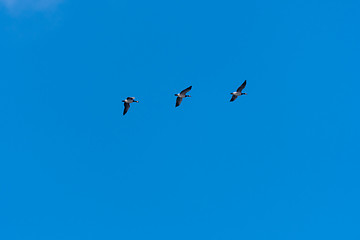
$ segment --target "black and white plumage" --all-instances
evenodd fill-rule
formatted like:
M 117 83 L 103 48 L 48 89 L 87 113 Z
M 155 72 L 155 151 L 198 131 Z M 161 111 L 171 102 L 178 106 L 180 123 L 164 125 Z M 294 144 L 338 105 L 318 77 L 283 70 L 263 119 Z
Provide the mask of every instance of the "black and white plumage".
M 127 97 L 126 99 L 121 102 L 124 102 L 124 108 L 123 115 L 125 115 L 129 109 L 130 107 L 130 103 L 137 102 L 137 103 L 139 102 L 135 100 L 134 101 L 135 97 Z
M 231 95 L 232 93 L 232 97 L 230 101 L 231 102 L 232 102 L 239 96 L 243 95 L 247 95 L 247 93 L 242 93 L 242 90 L 245 88 L 246 84 L 246 79 L 237 90 L 236 92 L 232 92 Z
M 181 103 L 183 98 L 187 97 L 191 97 L 190 95 L 186 95 L 186 93 L 188 93 L 192 88 L 192 86 L 189 87 L 181 91 L 180 93 L 174 95 L 177 96 L 176 103 L 175 107 L 178 107 Z

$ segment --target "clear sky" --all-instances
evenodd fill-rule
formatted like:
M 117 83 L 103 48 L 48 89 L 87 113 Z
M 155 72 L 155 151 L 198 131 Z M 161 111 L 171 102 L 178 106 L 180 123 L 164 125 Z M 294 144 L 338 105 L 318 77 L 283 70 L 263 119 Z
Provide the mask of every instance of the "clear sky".
M 249 240 L 360 239 L 360 213 L 359 100 L 356 93 L 360 88 L 359 60 L 360 52 L 360 2 L 356 0 L 228 1 L 157 0 L 153 1 L 132 1 L 104 0 L 100 1 L 0 0 L 0 239 L 6 240 L 161 239 L 245 239 Z M 192 98 L 186 99 L 176 109 L 174 94 L 191 85 Z M 248 83 L 245 89 L 248 94 L 230 103 L 231 94 L 246 79 Z M 140 102 L 133 104 L 124 118 L 121 99 L 134 95 Z

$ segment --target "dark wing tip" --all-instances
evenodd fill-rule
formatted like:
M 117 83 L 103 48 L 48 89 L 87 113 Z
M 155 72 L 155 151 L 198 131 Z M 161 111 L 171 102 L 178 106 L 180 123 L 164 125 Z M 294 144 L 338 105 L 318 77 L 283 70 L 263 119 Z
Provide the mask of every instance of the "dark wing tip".
M 189 86 L 189 87 L 181 91 L 180 94 L 185 94 L 191 90 L 192 88 L 192 86 Z
M 125 102 L 124 103 L 124 108 L 123 115 L 125 115 L 129 109 L 130 108 L 130 104 Z
M 236 96 L 234 94 L 230 100 L 230 102 L 236 101 L 234 100 L 238 97 Z
M 245 87 L 246 85 L 246 79 L 237 90 L 237 92 L 241 92 Z
M 177 107 L 181 104 L 182 100 L 182 98 L 178 97 L 177 96 L 176 103 L 175 107 Z

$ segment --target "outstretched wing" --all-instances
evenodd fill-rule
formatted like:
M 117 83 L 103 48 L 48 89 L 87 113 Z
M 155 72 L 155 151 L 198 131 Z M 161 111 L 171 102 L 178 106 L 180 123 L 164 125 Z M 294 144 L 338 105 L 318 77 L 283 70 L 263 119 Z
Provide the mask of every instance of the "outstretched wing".
M 240 92 L 245 88 L 246 84 L 246 79 L 242 84 L 237 90 L 237 92 Z
M 189 87 L 185 89 L 180 92 L 181 95 L 184 95 L 192 89 L 192 86 Z
M 236 100 L 237 96 L 236 95 L 232 95 L 232 97 L 230 101 L 230 102 L 234 102 L 232 101 Z
M 123 115 L 125 115 L 129 109 L 130 108 L 130 104 L 125 102 L 124 103 L 124 108 Z
M 176 106 L 174 107 L 177 107 L 181 104 L 182 100 L 182 98 L 181 97 L 177 97 L 176 102 Z
M 134 100 L 136 98 L 134 97 L 127 97 L 127 100 Z

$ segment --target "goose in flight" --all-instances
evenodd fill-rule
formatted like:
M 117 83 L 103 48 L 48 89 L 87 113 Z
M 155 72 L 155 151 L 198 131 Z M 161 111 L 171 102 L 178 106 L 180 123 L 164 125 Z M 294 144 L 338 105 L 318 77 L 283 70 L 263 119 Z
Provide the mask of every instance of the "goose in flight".
M 181 103 L 183 98 L 187 97 L 191 97 L 190 95 L 186 95 L 186 93 L 188 93 L 192 88 L 192 86 L 189 87 L 181 91 L 180 93 L 174 95 L 177 96 L 176 103 L 175 107 L 178 107 Z
M 242 93 L 242 90 L 245 88 L 246 84 L 246 79 L 237 90 L 238 91 L 234 92 L 231 93 L 232 97 L 230 101 L 231 102 L 232 102 L 239 96 L 243 95 L 247 95 L 247 93 Z
M 130 107 L 130 103 L 137 102 L 137 103 L 140 102 L 135 100 L 134 101 L 135 97 L 128 97 L 124 100 L 121 101 L 124 102 L 124 108 L 123 115 L 125 115 L 129 109 Z

